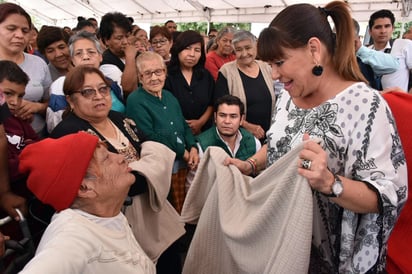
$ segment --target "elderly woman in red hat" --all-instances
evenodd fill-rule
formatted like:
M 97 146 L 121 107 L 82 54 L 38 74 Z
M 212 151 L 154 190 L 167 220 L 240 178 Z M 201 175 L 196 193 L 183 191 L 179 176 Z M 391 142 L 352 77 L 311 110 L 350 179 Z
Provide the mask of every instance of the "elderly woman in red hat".
M 54 207 L 57 212 L 53 217 L 40 242 L 35 256 L 20 273 L 155 273 L 155 266 L 136 240 L 126 218 L 121 211 L 130 186 L 134 183 L 135 178 L 123 156 L 109 151 L 96 136 L 84 132 L 74 133 L 58 139 L 45 139 L 39 142 L 28 146 L 20 156 L 20 170 L 28 173 L 27 186 L 39 200 Z

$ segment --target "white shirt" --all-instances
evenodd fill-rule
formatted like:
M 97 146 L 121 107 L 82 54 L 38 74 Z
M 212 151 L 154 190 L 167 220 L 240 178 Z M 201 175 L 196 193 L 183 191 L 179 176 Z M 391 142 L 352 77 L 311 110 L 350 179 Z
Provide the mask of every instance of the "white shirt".
M 131 230 L 125 217 L 122 213 L 112 218 L 100 218 L 78 210 L 66 209 L 54 215 L 52 221 L 46 230 L 37 249 L 35 257 L 30 261 L 20 273 L 26 274 L 30 273 L 69 274 L 77 273 L 88 274 L 111 274 L 115 273 L 146 274 L 155 274 L 156 271 L 153 263 L 144 252 L 136 240 Z
M 408 39 L 396 39 L 392 45 L 392 49 L 390 54 L 399 61 L 399 68 L 395 72 L 388 74 L 382 76 L 382 86 L 384 89 L 390 87 L 399 87 L 406 92 L 408 91 L 409 71 L 412 67 L 412 41 Z

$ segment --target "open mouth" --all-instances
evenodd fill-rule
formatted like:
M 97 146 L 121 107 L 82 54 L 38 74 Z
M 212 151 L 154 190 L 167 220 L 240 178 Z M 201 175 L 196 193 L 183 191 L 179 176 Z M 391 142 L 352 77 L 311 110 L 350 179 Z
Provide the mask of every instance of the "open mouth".
M 285 89 L 287 90 L 291 88 L 293 81 L 294 80 L 290 80 L 292 81 L 282 82 L 284 86 Z

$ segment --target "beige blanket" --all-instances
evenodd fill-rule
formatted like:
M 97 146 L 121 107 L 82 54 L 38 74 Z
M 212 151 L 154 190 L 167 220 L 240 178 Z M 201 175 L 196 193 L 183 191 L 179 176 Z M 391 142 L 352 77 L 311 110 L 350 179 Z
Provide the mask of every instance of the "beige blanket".
M 147 141 L 142 144 L 140 160 L 129 164 L 132 169 L 137 171 L 146 177 L 149 190 L 147 193 L 133 197 L 133 204 L 126 208 L 125 214 L 130 224 L 135 237 L 145 252 L 153 261 L 157 261 L 158 258 L 166 248 L 184 234 L 184 223 L 180 222 L 180 217 L 173 207 L 167 200 L 167 196 L 169 192 L 170 188 L 172 169 L 175 157 L 175 153 L 161 143 L 151 141 Z
M 250 177 L 242 175 L 236 167 L 232 166 L 227 167 L 222 164 L 227 155 L 220 147 L 210 147 L 206 152 L 199 167 L 192 185 L 188 192 L 182 213 L 182 219 L 187 222 L 198 223 L 196 231 L 185 262 L 183 274 L 228 274 L 307 273 L 309 264 L 312 229 L 312 195 L 311 190 L 306 180 L 297 174 L 297 158 L 302 146 L 298 146 L 254 179 Z

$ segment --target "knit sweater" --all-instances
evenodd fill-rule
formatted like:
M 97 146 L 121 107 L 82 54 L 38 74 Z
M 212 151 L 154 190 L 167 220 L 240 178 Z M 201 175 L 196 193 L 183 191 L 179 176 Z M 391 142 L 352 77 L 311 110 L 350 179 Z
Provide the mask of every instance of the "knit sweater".
M 162 90 L 162 97 L 159 98 L 152 95 L 140 87 L 129 95 L 127 100 L 126 115 L 134 120 L 138 129 L 142 131 L 148 140 L 157 141 L 167 146 L 176 153 L 177 160 L 183 159 L 185 149 L 189 151 L 192 147 L 196 147 L 195 139 L 183 115 L 178 101 L 168 90 Z
M 155 267 L 136 241 L 126 219 L 121 212 L 117 217 L 109 218 L 105 218 L 104 222 L 111 222 L 117 224 L 120 230 L 106 227 L 87 218 L 75 210 L 67 209 L 57 214 L 55 214 L 52 221 L 46 230 L 36 252 L 36 256 L 28 263 L 21 273 L 53 273 L 66 274 L 81 273 L 86 274 L 91 273 L 107 274 L 118 273 L 155 274 Z
M 312 229 L 312 214 L 313 206 L 311 190 L 306 180 L 298 174 L 296 165 L 299 151 L 303 148 L 303 144 L 294 149 L 254 179 L 244 175 L 234 166 L 226 166 L 222 164 L 227 155 L 222 149 L 215 147 L 210 147 L 206 152 L 197 171 L 196 176 L 186 198 L 182 212 L 182 220 L 189 223 L 197 223 L 197 228 L 186 258 L 183 273 L 190 274 L 229 273 L 244 274 L 257 273 L 261 274 L 278 273 L 307 273 L 309 264 Z

